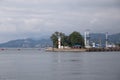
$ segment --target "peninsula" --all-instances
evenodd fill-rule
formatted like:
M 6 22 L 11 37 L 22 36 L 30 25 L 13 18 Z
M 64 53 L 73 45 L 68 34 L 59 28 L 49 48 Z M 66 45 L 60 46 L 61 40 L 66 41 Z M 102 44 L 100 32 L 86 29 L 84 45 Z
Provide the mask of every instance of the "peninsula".
M 51 39 L 53 43 L 53 47 L 50 47 L 46 49 L 46 51 L 59 52 L 89 52 L 93 51 L 93 52 L 97 51 L 101 52 L 102 51 L 120 51 L 120 46 L 114 45 L 115 44 L 110 45 L 108 39 L 108 33 L 106 33 L 105 45 L 104 47 L 99 44 L 99 45 L 94 42 L 91 44 L 90 41 L 91 43 L 90 38 L 89 31 L 86 31 L 84 37 L 78 32 L 75 31 L 72 33 L 68 36 L 67 37 L 64 33 L 58 32 L 54 32 L 56 33 L 52 34 Z

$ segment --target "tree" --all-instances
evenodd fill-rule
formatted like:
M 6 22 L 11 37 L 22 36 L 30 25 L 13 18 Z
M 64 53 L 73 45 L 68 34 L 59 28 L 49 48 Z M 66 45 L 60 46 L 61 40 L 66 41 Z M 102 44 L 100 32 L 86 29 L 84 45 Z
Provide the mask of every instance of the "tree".
M 52 34 L 51 39 L 53 43 L 53 47 L 57 48 L 58 46 L 58 38 L 60 35 L 61 39 L 61 43 L 63 46 L 64 42 L 65 34 L 61 32 L 56 32 Z
M 62 45 L 65 46 L 69 46 L 70 44 L 69 36 L 64 35 L 64 37 L 62 39 Z
M 56 32 L 52 34 L 51 39 L 53 43 L 53 47 L 58 48 L 58 38 L 60 35 L 61 39 L 61 45 L 64 46 L 68 46 L 81 45 L 81 47 L 84 47 L 84 40 L 82 36 L 79 32 L 74 31 L 73 33 L 72 33 L 68 36 L 67 37 L 64 33 L 60 32 Z
M 77 45 L 81 45 L 81 47 L 84 47 L 84 39 L 80 33 L 75 31 L 69 35 L 70 45 L 71 46 Z
M 120 43 L 116 44 L 120 47 Z

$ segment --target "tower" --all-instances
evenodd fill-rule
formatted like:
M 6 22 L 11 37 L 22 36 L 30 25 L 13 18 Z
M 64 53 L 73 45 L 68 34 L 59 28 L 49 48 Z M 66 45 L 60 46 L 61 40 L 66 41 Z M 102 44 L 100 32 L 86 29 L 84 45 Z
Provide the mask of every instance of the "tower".
M 106 45 L 105 43 L 107 49 L 108 45 L 108 31 L 106 34 L 106 43 L 105 41 Z
M 61 47 L 61 38 L 62 37 L 58 36 L 58 49 L 62 48 Z
M 86 30 L 84 36 L 85 44 L 85 48 L 90 48 L 89 42 L 90 42 L 89 30 Z

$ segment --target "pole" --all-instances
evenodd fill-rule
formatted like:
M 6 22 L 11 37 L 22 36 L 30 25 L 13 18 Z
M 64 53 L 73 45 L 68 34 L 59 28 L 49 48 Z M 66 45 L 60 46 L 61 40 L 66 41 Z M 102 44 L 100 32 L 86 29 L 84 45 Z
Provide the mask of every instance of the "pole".
M 108 46 L 108 31 L 106 34 L 106 49 Z

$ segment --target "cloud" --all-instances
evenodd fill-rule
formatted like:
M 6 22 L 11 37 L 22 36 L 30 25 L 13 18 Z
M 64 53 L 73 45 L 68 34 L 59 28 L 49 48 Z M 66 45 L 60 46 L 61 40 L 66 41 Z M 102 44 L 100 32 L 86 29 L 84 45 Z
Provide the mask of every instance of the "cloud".
M 65 33 L 69 33 L 73 31 L 78 31 L 82 33 L 87 29 L 89 29 L 94 32 L 108 32 L 112 33 L 119 32 L 120 28 L 119 26 L 120 24 L 120 1 L 118 0 L 0 0 L 0 37 L 3 35 L 5 35 L 2 40 L 0 40 L 1 41 L 6 40 L 19 38 L 26 37 L 30 37 L 34 36 L 38 37 L 42 35 L 49 35 L 53 33 L 55 31 L 60 31 Z

